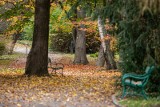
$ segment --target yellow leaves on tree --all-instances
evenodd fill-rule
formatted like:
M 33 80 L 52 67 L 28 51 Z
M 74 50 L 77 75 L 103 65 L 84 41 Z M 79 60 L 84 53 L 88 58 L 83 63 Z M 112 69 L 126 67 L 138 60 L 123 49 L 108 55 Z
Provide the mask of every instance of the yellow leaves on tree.
M 85 31 L 89 33 L 93 33 L 97 32 L 97 22 L 95 21 L 89 21 L 87 17 L 85 20 L 76 21 L 72 21 L 73 26 L 77 27 L 81 25 L 85 25 L 85 28 L 81 28 L 78 30 L 82 30 Z

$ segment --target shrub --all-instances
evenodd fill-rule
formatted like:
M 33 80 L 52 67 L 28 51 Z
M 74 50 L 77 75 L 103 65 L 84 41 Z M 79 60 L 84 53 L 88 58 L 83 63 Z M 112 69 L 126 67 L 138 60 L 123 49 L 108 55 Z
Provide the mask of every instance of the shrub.
M 160 72 L 158 68 L 156 69 L 155 69 L 151 76 L 149 80 L 149 83 L 147 85 L 147 91 L 150 92 L 158 92 L 159 95 L 160 93 L 160 81 L 159 83 L 160 77 Z
M 2 55 L 4 53 L 5 49 L 5 43 L 4 42 L 0 42 L 0 55 Z
M 50 46 L 51 50 L 55 51 L 64 52 L 69 52 L 69 49 L 72 38 L 72 35 L 70 33 L 66 33 L 60 32 L 56 34 L 50 36 Z
M 33 37 L 33 25 L 31 24 L 29 25 L 24 27 L 24 30 L 20 39 L 25 40 L 27 40 L 32 41 Z
M 59 33 L 50 36 L 50 46 L 51 50 L 55 51 L 64 52 L 71 52 L 71 48 L 70 50 L 71 46 L 72 48 L 76 47 L 72 45 L 75 45 L 71 42 L 73 41 L 72 39 L 72 35 L 71 33 L 57 32 Z M 98 50 L 100 46 L 100 42 L 95 35 L 96 34 L 91 33 L 93 34 L 87 34 L 86 39 L 86 52 L 89 53 L 96 53 Z
M 90 57 L 96 58 L 97 56 L 98 58 L 98 52 L 95 53 L 91 54 L 90 53 Z
M 95 53 L 99 51 L 100 43 L 99 37 L 93 32 L 94 33 L 87 33 L 86 38 L 86 50 L 87 54 L 90 53 Z

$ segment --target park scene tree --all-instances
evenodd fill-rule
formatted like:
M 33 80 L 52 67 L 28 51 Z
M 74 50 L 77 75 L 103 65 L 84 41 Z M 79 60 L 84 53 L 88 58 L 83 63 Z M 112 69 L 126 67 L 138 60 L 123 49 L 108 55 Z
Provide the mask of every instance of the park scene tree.
M 135 0 L 54 0 L 1 0 L 0 3 L 0 86 L 0 106 L 9 107 L 16 106 L 21 107 L 36 106 L 57 107 L 61 106 L 68 107 L 72 106 L 75 107 L 79 106 L 82 107 L 114 107 L 118 106 L 139 107 L 146 106 L 150 107 L 155 106 L 159 106 L 160 86 L 160 35 L 160 0 L 143 0 L 139 1 Z

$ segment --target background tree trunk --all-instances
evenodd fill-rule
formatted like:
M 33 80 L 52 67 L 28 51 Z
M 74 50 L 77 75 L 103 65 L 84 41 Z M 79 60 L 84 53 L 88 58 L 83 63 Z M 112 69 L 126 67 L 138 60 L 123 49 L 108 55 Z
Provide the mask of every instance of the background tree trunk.
M 76 26 L 73 26 L 72 30 L 72 34 L 74 46 L 75 46 L 76 42 L 77 33 L 77 29 Z M 77 9 L 75 9 L 74 12 L 74 16 L 73 21 L 76 21 L 77 19 Z
M 115 63 L 113 55 L 110 49 L 110 40 L 106 40 L 105 37 L 106 33 L 104 25 L 100 16 L 98 16 L 98 27 L 101 40 L 101 45 L 97 61 L 97 66 L 104 66 L 105 62 L 104 64 L 104 60 L 106 63 L 106 69 L 116 69 L 116 63 Z
M 73 53 L 75 52 L 75 48 L 76 40 L 77 32 L 76 27 L 73 27 L 72 30 L 72 36 L 73 40 L 71 42 L 70 48 L 70 52 Z
M 75 47 L 75 51 L 74 64 L 88 64 L 88 62 L 86 54 L 86 43 L 85 30 L 84 32 L 85 25 L 81 24 L 77 29 L 76 27 L 77 32 L 76 41 Z M 79 10 L 81 11 L 78 11 L 78 15 L 77 13 L 78 18 L 84 19 L 85 17 L 85 13 L 83 9 Z
M 48 47 L 49 29 L 49 22 L 50 0 L 36 0 L 35 3 L 35 15 L 33 39 L 32 47 L 30 52 L 27 58 L 26 66 L 25 70 L 25 74 L 29 76 L 34 75 L 42 76 L 43 75 L 48 75 Z
M 104 49 L 101 44 L 98 55 L 98 58 L 96 64 L 98 66 L 103 67 L 105 63 L 104 53 Z
M 8 54 L 12 54 L 16 43 L 18 39 L 20 36 L 20 34 L 18 33 L 16 33 L 12 35 L 13 37 L 11 45 L 9 49 L 9 50 Z
M 88 61 L 86 55 L 86 42 L 85 31 L 81 30 L 78 28 L 77 29 L 77 34 L 76 41 L 75 54 L 74 63 L 77 64 L 88 64 Z M 84 28 L 84 24 L 83 26 L 82 24 L 80 28 Z
M 107 57 L 108 61 L 108 68 L 106 69 L 116 69 L 117 68 L 116 63 L 114 59 L 113 53 L 110 49 L 110 40 L 107 40 L 106 43 L 106 47 L 107 45 L 105 53 Z

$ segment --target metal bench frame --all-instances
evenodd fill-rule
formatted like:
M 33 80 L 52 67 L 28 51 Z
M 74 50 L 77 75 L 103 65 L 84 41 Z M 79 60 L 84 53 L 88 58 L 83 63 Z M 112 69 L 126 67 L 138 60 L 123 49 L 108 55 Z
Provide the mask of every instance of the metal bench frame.
M 60 72 L 62 75 L 63 77 L 63 71 L 64 65 L 61 63 L 52 63 L 50 58 L 48 58 L 48 68 L 52 69 L 51 72 L 52 74 L 54 72 L 56 75 L 58 71 L 59 72 L 60 69 L 62 71 Z
M 153 66 L 147 66 L 145 72 L 145 74 L 138 74 L 140 75 L 132 73 L 127 73 L 122 76 L 122 84 L 123 88 L 122 97 L 123 99 L 127 94 L 134 95 L 140 95 L 144 97 L 146 100 L 147 98 L 147 96 L 145 91 L 145 87 L 151 74 L 155 67 Z M 130 89 L 130 93 L 129 91 Z M 132 93 L 131 91 L 132 89 Z

